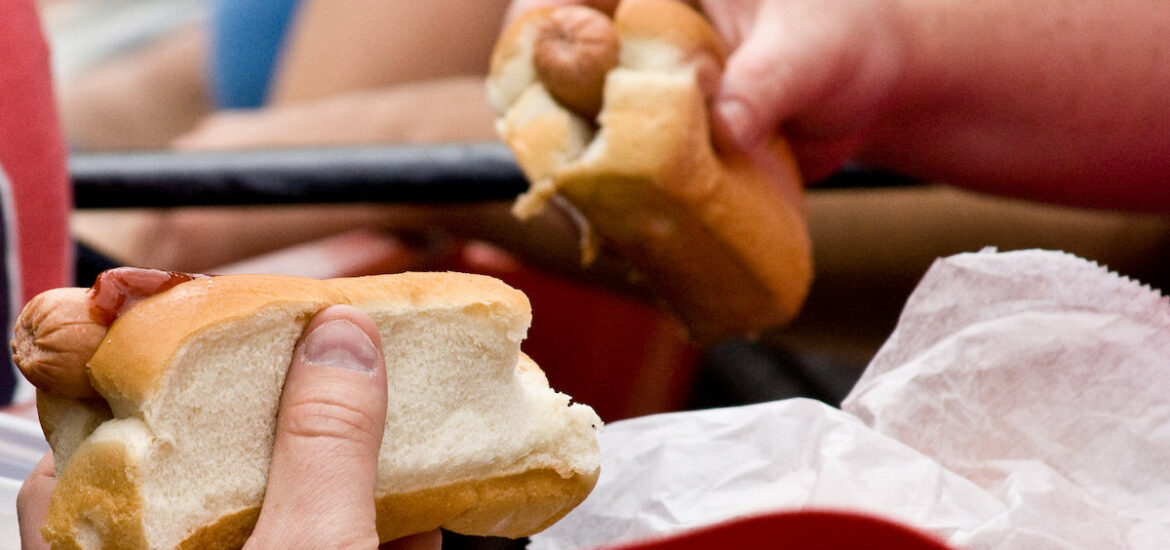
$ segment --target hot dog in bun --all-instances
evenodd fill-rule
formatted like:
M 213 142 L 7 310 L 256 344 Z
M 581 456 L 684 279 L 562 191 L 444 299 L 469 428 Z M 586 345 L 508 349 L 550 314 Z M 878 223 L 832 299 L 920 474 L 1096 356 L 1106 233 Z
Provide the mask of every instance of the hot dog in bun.
M 98 292 L 55 292 L 31 303 L 22 314 L 13 344 L 15 358 L 38 386 L 38 406 L 58 475 L 43 533 L 54 549 L 239 548 L 256 521 L 264 491 L 284 375 L 303 327 L 315 313 L 332 304 L 348 304 L 364 311 L 380 329 L 390 393 L 376 489 L 378 532 L 383 541 L 440 527 L 466 534 L 523 537 L 545 528 L 582 501 L 594 485 L 600 468 L 595 432 L 601 422 L 590 408 L 550 389 L 542 371 L 519 350 L 532 316 L 526 296 L 490 277 L 452 273 L 415 273 L 332 280 L 256 275 L 193 278 L 155 285 L 174 275 L 130 270 L 104 275 L 124 299 L 102 302 Z M 50 336 L 79 328 L 84 338 L 55 340 Z M 56 369 L 56 376 L 36 376 L 44 369 Z
M 504 31 L 493 52 L 488 97 L 499 115 L 497 127 L 532 186 L 517 202 L 513 211 L 523 219 L 541 211 L 550 200 L 561 200 L 583 220 L 585 260 L 589 261 L 602 243 L 624 257 L 700 341 L 752 334 L 787 322 L 800 310 L 812 278 L 811 256 L 803 210 L 801 181 L 794 160 L 781 139 L 762 158 L 714 149 L 706 102 L 717 88 L 725 57 L 719 38 L 698 12 L 675 0 L 623 0 L 612 16 L 583 6 L 538 8 L 522 14 Z

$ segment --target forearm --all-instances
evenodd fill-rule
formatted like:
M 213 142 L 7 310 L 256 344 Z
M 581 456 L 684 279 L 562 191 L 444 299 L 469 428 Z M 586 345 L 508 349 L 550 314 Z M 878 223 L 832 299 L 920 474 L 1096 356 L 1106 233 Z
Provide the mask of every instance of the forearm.
M 272 102 L 277 105 L 317 99 L 356 90 L 388 87 L 413 82 L 465 75 L 481 75 L 486 73 L 489 55 L 507 2 L 503 0 L 431 0 L 424 2 L 369 0 L 338 2 L 331 0 L 305 0 L 301 5 L 295 26 L 290 33 L 273 86 Z
M 89 151 L 104 151 L 159 148 L 178 135 L 191 129 L 198 119 L 208 113 L 211 107 L 207 89 L 204 63 L 206 40 L 202 29 L 192 28 L 181 30 L 102 64 L 74 78 L 59 83 L 58 90 L 62 122 L 71 145 Z
M 382 89 L 354 92 L 316 100 L 252 111 L 220 113 L 207 119 L 196 130 L 173 142 L 176 148 L 187 150 L 237 149 L 387 143 L 423 143 L 490 140 L 495 138 L 493 126 L 494 116 L 487 104 L 482 77 L 456 77 L 434 81 L 413 83 Z
M 1000 193 L 1086 205 L 1170 211 L 1170 112 L 1170 45 L 1165 36 L 1170 27 L 1170 3 L 1134 0 L 1031 1 L 897 0 L 904 38 L 902 78 L 890 97 L 889 107 L 867 139 L 863 154 L 867 160 L 918 175 Z

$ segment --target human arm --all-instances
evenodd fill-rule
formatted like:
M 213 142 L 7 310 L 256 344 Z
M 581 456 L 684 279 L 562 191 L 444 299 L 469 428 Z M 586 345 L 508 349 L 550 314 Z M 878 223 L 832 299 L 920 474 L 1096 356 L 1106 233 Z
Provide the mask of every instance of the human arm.
M 1170 73 L 1163 30 L 1170 25 L 1170 7 L 1136 0 L 1067 3 L 994 1 L 973 3 L 956 0 L 868 0 L 862 1 L 744 0 L 729 2 L 699 2 L 731 51 L 720 89 L 713 101 L 714 122 L 725 145 L 758 148 L 772 132 L 783 129 L 809 181 L 823 177 L 853 158 L 914 176 L 1014 196 L 1081 205 L 1164 211 L 1170 209 L 1170 195 L 1160 183 L 1170 171 Z M 566 3 L 558 0 L 527 0 L 514 3 L 512 15 L 536 5 Z
M 383 89 L 352 91 L 328 97 L 246 111 L 222 111 L 205 118 L 191 131 L 176 139 L 171 146 L 179 150 L 219 150 L 399 143 L 424 143 L 489 140 L 494 138 L 493 115 L 485 100 L 483 77 L 465 76 L 403 84 Z
M 166 147 L 172 139 L 190 130 L 196 122 L 212 111 L 212 102 L 205 84 L 207 76 L 204 64 L 208 40 L 202 27 L 180 29 L 116 56 L 80 74 L 66 75 L 59 80 L 57 102 L 66 136 L 72 146 L 86 152 L 157 149 Z
M 1170 28 L 1170 5 L 1135 0 L 1031 3 L 900 0 L 907 29 L 902 75 L 890 94 L 890 102 L 861 149 L 861 158 L 909 173 L 996 193 L 1084 206 L 1170 212 L 1170 190 L 1164 183 L 1170 171 L 1170 73 L 1165 29 Z
M 290 31 L 272 86 L 271 102 L 278 105 L 316 99 L 355 90 L 382 88 L 406 83 L 452 77 L 486 74 L 488 59 L 507 0 L 434 0 L 427 2 L 386 2 L 379 0 L 353 0 L 344 4 L 326 0 L 303 0 L 295 23 Z
M 483 81 L 500 17 L 507 3 L 503 0 L 442 0 L 427 3 L 363 1 L 342 4 L 320 0 L 306 0 L 300 7 L 296 22 L 290 30 L 271 85 L 270 104 L 255 111 L 225 111 L 210 116 L 174 143 L 181 149 L 217 149 L 381 143 L 494 140 L 493 116 L 486 102 Z

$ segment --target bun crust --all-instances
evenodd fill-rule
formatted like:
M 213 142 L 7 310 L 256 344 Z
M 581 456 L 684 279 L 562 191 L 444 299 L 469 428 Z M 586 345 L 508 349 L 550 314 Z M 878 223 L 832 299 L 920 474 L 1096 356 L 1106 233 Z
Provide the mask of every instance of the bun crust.
M 115 322 L 89 365 L 94 386 L 109 405 L 40 395 L 42 422 L 55 453 L 59 477 L 43 533 L 54 549 L 241 548 L 258 518 L 284 373 L 303 326 L 323 307 L 344 302 L 367 312 L 382 332 L 390 395 L 375 504 L 380 538 L 387 540 L 440 527 L 467 534 L 519 537 L 535 533 L 559 519 L 589 494 L 600 471 L 596 432 L 601 423 L 593 411 L 550 389 L 540 368 L 518 350 L 532 316 L 526 296 L 490 277 L 451 273 L 411 273 L 325 281 L 266 275 L 227 276 L 190 281 L 140 303 Z
M 488 94 L 500 117 L 497 126 L 533 187 L 517 202 L 516 211 L 523 218 L 540 210 L 551 197 L 561 197 L 587 220 L 589 227 L 657 290 L 665 305 L 684 321 L 696 339 L 703 341 L 746 335 L 788 322 L 800 310 L 812 279 L 811 251 L 802 204 L 802 183 L 793 158 L 782 140 L 775 143 L 768 159 L 752 159 L 714 150 L 706 103 L 724 63 L 724 51 L 711 27 L 693 9 L 673 0 L 624 0 L 613 17 L 620 44 L 619 64 L 607 73 L 602 110 L 594 121 L 560 104 L 530 67 L 537 44 L 536 26 L 556 10 L 535 10 L 520 17 L 503 35 L 494 52 Z
M 516 475 L 459 484 L 376 499 L 379 540 L 386 541 L 429 530 L 438 525 L 459 533 L 491 533 L 495 536 L 517 538 L 544 530 L 566 514 L 589 494 L 597 479 L 596 475 L 575 478 L 571 484 L 553 470 L 538 470 Z M 224 516 L 214 523 L 201 528 L 180 544 L 179 550 L 233 550 L 243 546 L 259 516 L 260 510 L 257 506 Z M 498 525 L 506 521 L 507 529 L 501 530 Z M 540 510 L 537 514 L 523 512 L 527 510 Z

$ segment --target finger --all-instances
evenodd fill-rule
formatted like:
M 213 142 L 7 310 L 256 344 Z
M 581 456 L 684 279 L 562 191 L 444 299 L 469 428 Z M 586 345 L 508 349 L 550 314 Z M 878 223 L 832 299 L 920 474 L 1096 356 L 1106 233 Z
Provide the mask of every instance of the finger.
M 49 546 L 43 539 L 41 533 L 41 528 L 45 520 L 52 491 L 56 484 L 52 452 L 48 452 L 41 460 L 32 471 L 22 486 L 18 494 L 16 502 L 19 528 L 22 545 L 22 550 L 48 550 Z
M 387 397 L 386 372 L 376 325 L 360 311 L 348 306 L 332 306 L 319 313 L 308 325 L 294 353 L 282 393 L 269 479 L 260 517 L 248 546 L 255 548 L 376 548 L 378 541 L 375 524 L 374 491 L 377 475 L 377 457 L 383 434 Z
M 816 43 L 792 19 L 799 19 L 799 14 L 781 12 L 775 2 L 762 5 L 753 25 L 742 42 L 729 56 L 713 106 L 716 141 L 724 148 L 749 150 L 763 145 L 783 122 L 813 101 L 825 85 L 834 60 L 826 59 L 824 53 L 813 51 L 811 45 Z

